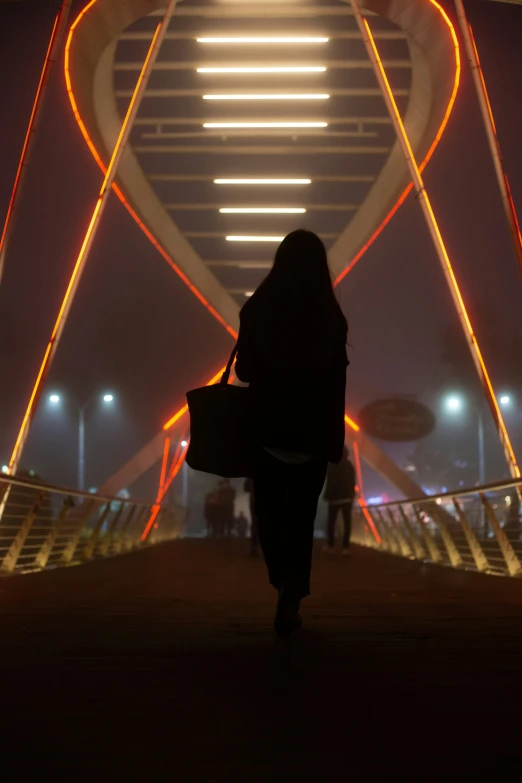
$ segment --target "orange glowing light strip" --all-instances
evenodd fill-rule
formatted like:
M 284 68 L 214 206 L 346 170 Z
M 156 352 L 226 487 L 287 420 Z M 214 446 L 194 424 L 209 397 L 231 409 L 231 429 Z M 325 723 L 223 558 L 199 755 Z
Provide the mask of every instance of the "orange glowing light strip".
M 165 441 L 162 462 L 160 474 L 159 487 L 159 492 L 161 492 L 165 482 L 166 471 L 169 452 L 170 446 L 170 437 L 166 437 Z
M 478 73 L 483 89 L 483 94 L 491 123 L 491 127 L 494 137 L 501 170 L 502 178 L 505 185 L 507 197 L 509 204 L 515 237 L 515 241 L 518 237 L 518 247 L 516 247 L 517 255 L 520 261 L 522 254 L 522 236 L 514 202 L 507 174 L 504 167 L 500 145 L 498 138 L 496 126 L 487 88 L 484 77 L 477 46 L 471 25 L 468 22 L 468 26 L 471 42 L 478 66 Z
M 158 241 L 143 222 L 132 207 L 117 184 L 113 183 L 112 187 L 117 196 L 148 239 L 191 291 L 206 308 L 231 335 L 237 339 L 237 333 L 223 318 L 193 284 Z M 83 136 L 91 153 L 102 172 L 106 173 L 106 168 L 89 134 L 80 114 L 72 86 L 70 71 L 70 51 L 73 38 L 76 28 L 83 17 L 98 0 L 92 0 L 80 13 L 72 25 L 70 30 L 65 49 L 65 56 L 64 65 L 66 88 L 74 115 Z
M 364 492 L 361 463 L 360 460 L 359 447 L 357 443 L 353 442 L 354 459 L 358 486 L 358 493 L 357 497 L 360 508 L 377 543 L 381 546 L 382 540 L 367 507 L 367 503 L 365 499 Z
M 86 232 L 56 320 L 53 329 L 48 345 L 45 352 L 15 444 L 8 468 L 8 474 L 16 468 L 19 454 L 27 434 L 27 430 L 49 363 L 52 350 L 59 337 L 64 324 L 77 278 L 81 271 L 84 259 L 90 243 L 92 233 L 98 217 L 99 212 L 106 197 L 107 184 L 112 174 L 115 162 L 119 154 L 122 139 L 129 121 L 130 114 L 137 95 L 139 87 L 143 80 L 143 76 L 153 51 L 155 42 L 161 25 L 158 25 L 152 41 L 138 81 L 120 130 L 97 200 L 89 225 Z
M 499 436 L 506 455 L 509 466 L 513 476 L 519 478 L 521 474 L 516 459 L 489 376 L 481 351 L 469 318 L 465 304 L 435 216 L 410 144 L 399 112 L 381 59 L 367 20 L 362 17 L 363 24 L 380 72 L 381 77 L 398 125 L 401 131 L 401 137 L 406 147 L 410 162 L 422 191 L 424 205 L 429 217 L 428 226 L 442 255 L 454 299 L 461 314 L 472 346 L 472 355 L 475 361 L 495 423 L 499 431 Z
M 360 427 L 350 417 L 346 414 L 345 415 L 344 420 L 347 425 L 356 432 L 360 432 Z
M 3 247 L 15 201 L 17 194 L 22 171 L 25 164 L 28 147 L 38 106 L 49 61 L 50 56 L 53 46 L 59 18 L 61 12 L 58 12 L 53 27 L 45 58 L 36 93 L 19 162 L 3 229 L 0 239 L 0 254 Z
M 419 166 L 419 171 L 422 172 L 431 158 L 443 134 L 454 106 L 460 83 L 461 67 L 460 49 L 455 29 L 446 12 L 436 0 L 427 0 L 439 10 L 450 31 L 455 50 L 455 73 L 452 93 L 444 117 L 435 137 L 425 157 Z M 338 285 L 343 278 L 350 272 L 388 224 L 404 202 L 415 185 L 411 181 L 384 220 L 352 260 L 335 280 L 334 285 Z
M 162 489 L 158 494 L 157 500 L 153 507 L 151 515 L 141 537 L 141 541 L 144 542 L 148 536 L 157 517 L 161 507 L 161 503 L 172 482 L 178 473 L 185 458 L 186 453 L 188 446 L 188 442 L 187 445 L 183 450 L 170 472 L 167 480 Z

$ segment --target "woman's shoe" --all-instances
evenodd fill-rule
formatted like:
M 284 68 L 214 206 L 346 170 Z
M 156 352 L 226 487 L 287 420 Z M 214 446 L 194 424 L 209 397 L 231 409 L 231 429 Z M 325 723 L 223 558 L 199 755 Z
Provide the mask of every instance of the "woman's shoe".
M 300 599 L 288 594 L 282 589 L 280 591 L 274 623 L 274 629 L 277 635 L 284 638 L 302 627 L 302 620 L 299 614 Z

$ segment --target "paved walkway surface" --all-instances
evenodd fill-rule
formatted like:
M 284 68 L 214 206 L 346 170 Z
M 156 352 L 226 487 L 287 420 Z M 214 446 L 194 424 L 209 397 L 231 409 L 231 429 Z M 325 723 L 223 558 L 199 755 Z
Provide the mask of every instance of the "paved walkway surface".
M 285 642 L 275 640 L 271 626 L 275 595 L 267 584 L 262 561 L 250 559 L 242 542 L 182 540 L 88 565 L 0 580 L 1 743 L 0 764 L 2 780 L 139 781 L 362 781 L 400 778 L 421 780 L 470 780 L 480 772 L 496 782 L 520 779 L 522 713 L 522 581 L 457 572 L 356 547 L 350 560 L 317 554 L 312 595 L 303 606 L 305 630 Z

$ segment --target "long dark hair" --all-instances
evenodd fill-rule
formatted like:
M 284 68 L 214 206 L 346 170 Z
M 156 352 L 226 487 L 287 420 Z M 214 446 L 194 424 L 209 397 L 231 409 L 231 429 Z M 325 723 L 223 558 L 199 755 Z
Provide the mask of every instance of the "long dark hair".
M 346 339 L 347 329 L 346 320 L 335 296 L 325 248 L 320 238 L 311 231 L 300 229 L 287 234 L 277 249 L 272 269 L 245 306 L 245 310 L 256 313 L 261 321 L 267 338 L 271 332 L 274 339 L 285 341 L 285 335 L 292 344 L 299 340 L 313 352 L 314 343 L 317 350 L 323 350 L 331 337 L 342 332 Z

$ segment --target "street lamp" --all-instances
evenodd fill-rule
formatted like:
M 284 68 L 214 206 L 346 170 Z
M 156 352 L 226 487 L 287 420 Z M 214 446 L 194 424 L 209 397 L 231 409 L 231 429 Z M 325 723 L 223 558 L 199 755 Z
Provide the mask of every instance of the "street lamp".
M 78 423 L 79 427 L 78 432 L 78 485 L 80 490 L 85 490 L 85 411 L 93 401 L 94 397 L 91 397 L 86 404 L 79 409 L 79 419 Z M 105 404 L 111 404 L 114 400 L 114 395 L 110 393 L 107 393 L 102 396 L 102 399 Z
M 85 415 L 86 409 L 90 406 L 95 397 L 91 397 L 86 404 L 78 409 L 78 486 L 80 490 L 85 490 Z M 50 403 L 54 406 L 58 405 L 61 401 L 61 396 L 53 392 L 48 398 Z M 101 396 L 103 403 L 108 405 L 115 400 L 113 393 L 106 393 Z
M 477 416 L 477 431 L 478 447 L 479 469 L 479 483 L 481 486 L 485 484 L 485 458 L 484 435 L 484 425 L 482 413 L 478 407 L 473 402 L 472 406 Z M 451 395 L 446 398 L 445 408 L 452 413 L 458 413 L 464 406 L 464 402 L 463 398 L 457 395 Z
M 511 400 L 512 399 L 508 396 L 510 395 L 503 395 L 499 398 L 499 402 L 504 406 L 508 406 L 510 404 Z

